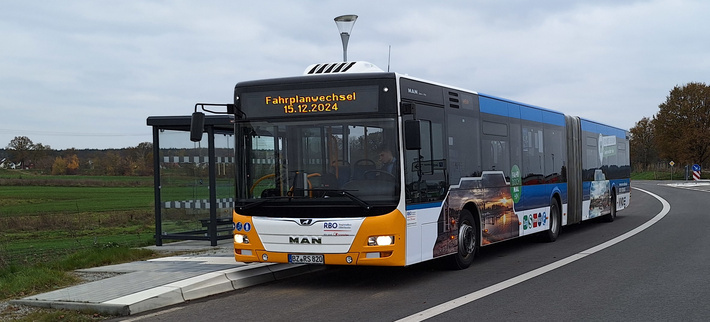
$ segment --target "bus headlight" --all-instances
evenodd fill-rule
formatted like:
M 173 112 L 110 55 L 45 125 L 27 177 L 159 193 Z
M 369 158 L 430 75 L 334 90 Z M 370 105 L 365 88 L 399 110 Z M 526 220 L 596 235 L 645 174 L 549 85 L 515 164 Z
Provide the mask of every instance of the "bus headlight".
M 247 236 L 242 234 L 235 234 L 234 237 L 234 242 L 240 244 L 249 244 L 249 240 Z
M 368 246 L 383 246 L 390 245 L 394 244 L 394 236 L 370 236 L 368 239 Z

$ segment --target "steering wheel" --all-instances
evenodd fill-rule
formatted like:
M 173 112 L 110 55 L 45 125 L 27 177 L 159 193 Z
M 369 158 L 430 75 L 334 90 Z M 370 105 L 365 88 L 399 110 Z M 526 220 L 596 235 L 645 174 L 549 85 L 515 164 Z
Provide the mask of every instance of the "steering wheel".
M 354 164 L 356 166 L 375 166 L 376 164 L 373 160 L 367 159 L 359 159 L 361 160 L 357 160 Z

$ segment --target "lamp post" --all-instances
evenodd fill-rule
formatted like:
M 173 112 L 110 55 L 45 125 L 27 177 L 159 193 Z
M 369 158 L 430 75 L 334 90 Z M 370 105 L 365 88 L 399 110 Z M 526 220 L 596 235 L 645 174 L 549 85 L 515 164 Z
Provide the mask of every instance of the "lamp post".
M 335 18 L 334 20 L 340 33 L 341 38 L 343 46 L 343 61 L 347 63 L 347 46 L 350 34 L 355 22 L 359 16 L 356 15 L 343 15 Z

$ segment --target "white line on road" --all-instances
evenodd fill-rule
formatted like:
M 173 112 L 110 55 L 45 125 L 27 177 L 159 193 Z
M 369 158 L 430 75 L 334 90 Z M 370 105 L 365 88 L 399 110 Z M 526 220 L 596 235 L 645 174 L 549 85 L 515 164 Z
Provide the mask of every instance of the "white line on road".
M 663 207 L 661 211 L 650 220 L 638 227 L 626 233 L 608 241 L 555 262 L 523 274 L 485 288 L 468 294 L 398 320 L 399 321 L 422 321 L 454 309 L 458 307 L 472 302 L 494 293 L 505 289 L 566 265 L 611 246 L 631 237 L 648 228 L 663 218 L 670 210 L 670 204 L 663 198 L 651 192 L 637 188 L 633 189 L 646 193 L 660 201 Z

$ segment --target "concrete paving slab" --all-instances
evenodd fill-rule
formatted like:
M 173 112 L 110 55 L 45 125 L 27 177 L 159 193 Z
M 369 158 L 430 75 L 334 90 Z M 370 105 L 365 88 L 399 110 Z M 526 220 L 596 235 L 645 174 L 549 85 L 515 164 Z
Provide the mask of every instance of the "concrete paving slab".
M 45 293 L 29 296 L 19 300 L 13 300 L 12 303 L 33 306 L 79 310 L 90 310 L 106 314 L 121 315 L 129 315 L 156 309 L 271 281 L 309 272 L 323 267 L 311 267 L 304 265 L 259 263 L 249 264 L 235 262 L 230 243 L 216 248 L 207 248 L 208 254 L 203 253 L 185 254 L 142 261 L 78 270 L 87 273 L 117 273 L 107 278 Z M 179 245 L 179 249 L 198 249 L 194 245 L 187 243 Z
M 231 280 L 228 279 L 226 273 L 222 271 L 205 274 L 192 278 L 176 282 L 169 285 L 181 289 L 183 298 L 186 301 L 197 299 L 234 290 Z

